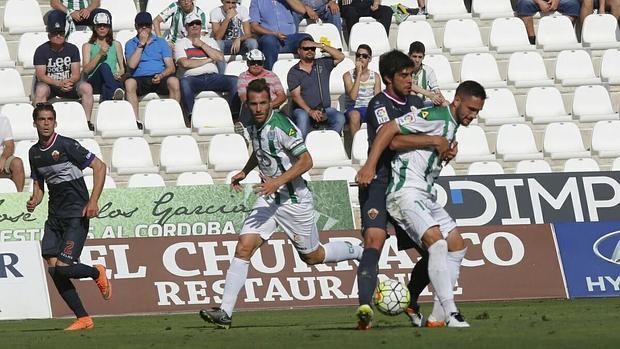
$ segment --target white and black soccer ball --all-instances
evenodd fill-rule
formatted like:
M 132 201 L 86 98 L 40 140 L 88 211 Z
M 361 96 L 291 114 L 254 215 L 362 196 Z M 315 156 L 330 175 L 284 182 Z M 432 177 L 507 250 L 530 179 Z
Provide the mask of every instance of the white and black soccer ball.
M 390 316 L 394 316 L 400 314 L 409 306 L 410 298 L 410 294 L 408 288 L 398 281 L 396 280 L 388 279 L 380 282 L 375 290 L 373 301 L 376 309 L 383 314 Z

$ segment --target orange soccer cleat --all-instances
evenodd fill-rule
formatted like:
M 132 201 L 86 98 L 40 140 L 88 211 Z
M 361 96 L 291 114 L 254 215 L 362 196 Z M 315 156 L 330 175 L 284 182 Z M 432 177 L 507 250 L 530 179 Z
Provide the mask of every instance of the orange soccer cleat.
M 84 316 L 86 317 L 81 317 L 75 320 L 71 325 L 64 329 L 66 331 L 71 331 L 88 330 L 94 328 L 94 322 L 90 316 Z
M 112 296 L 112 286 L 110 281 L 106 275 L 106 270 L 104 266 L 100 264 L 95 265 L 95 267 L 99 272 L 99 277 L 95 281 L 101 293 L 104 300 L 110 300 Z

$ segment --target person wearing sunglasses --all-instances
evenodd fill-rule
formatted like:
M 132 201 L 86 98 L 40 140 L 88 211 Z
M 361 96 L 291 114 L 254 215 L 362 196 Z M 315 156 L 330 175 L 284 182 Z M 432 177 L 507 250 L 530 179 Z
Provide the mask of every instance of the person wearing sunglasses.
M 249 11 L 247 7 L 238 4 L 238 0 L 222 0 L 222 5 L 213 9 L 210 14 L 211 26 L 213 37 L 218 43 L 221 51 L 226 55 L 244 54 L 254 49 L 258 49 L 258 42 L 253 36 L 250 25 Z M 220 73 L 224 73 L 225 67 L 225 63 L 218 63 L 218 67 Z
M 153 23 L 153 27 L 157 36 L 162 37 L 161 24 L 171 19 L 170 31 L 165 38 L 171 45 L 173 47 L 177 40 L 188 35 L 185 26 L 185 19 L 187 15 L 194 14 L 201 18 L 202 24 L 202 32 L 206 33 L 207 16 L 202 9 L 195 5 L 193 0 L 179 0 L 171 3 L 154 18 Z
M 66 22 L 64 18 L 56 21 L 48 21 L 47 26 L 48 37 L 49 41 L 42 44 L 35 51 L 33 59 L 35 70 L 34 92 L 32 94 L 34 103 L 41 103 L 46 102 L 51 98 L 57 97 L 65 99 L 76 100 L 80 99 L 86 116 L 88 128 L 94 131 L 94 125 L 90 122 L 93 108 L 93 88 L 88 82 L 81 81 L 80 60 L 80 54 L 78 48 L 73 44 L 66 42 L 65 37 Z
M 346 108 L 345 116 L 349 119 L 349 129 L 352 136 L 360 129 L 362 123 L 366 122 L 366 113 L 368 104 L 373 97 L 381 92 L 381 79 L 378 73 L 373 71 L 367 67 L 372 59 L 372 52 L 371 47 L 365 44 L 361 44 L 357 49 L 355 56 L 355 68 L 349 71 L 344 73 L 343 78 L 345 88 Z

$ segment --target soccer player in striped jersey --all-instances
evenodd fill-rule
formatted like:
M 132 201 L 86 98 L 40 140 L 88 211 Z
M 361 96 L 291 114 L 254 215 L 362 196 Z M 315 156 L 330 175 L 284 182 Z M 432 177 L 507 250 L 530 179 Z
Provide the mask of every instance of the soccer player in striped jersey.
M 445 321 L 448 327 L 470 327 L 454 304 L 453 287 L 458 279 L 461 262 L 467 251 L 454 221 L 437 201 L 436 191 L 433 185 L 441 170 L 444 159 L 436 149 L 430 148 L 397 152 L 391 163 L 392 172 L 387 191 L 387 209 L 390 214 L 407 233 L 414 242 L 428 250 L 428 274 L 438 299 L 429 318 L 430 321 Z M 384 125 L 379 131 L 374 141 L 367 161 L 357 174 L 357 181 L 362 186 L 368 185 L 375 175 L 375 169 L 382 153 L 388 147 L 395 136 L 401 134 L 415 134 L 438 135 L 446 138 L 450 143 L 454 142 L 457 129 L 460 125 L 468 126 L 483 107 L 486 96 L 484 88 L 475 81 L 465 81 L 458 86 L 454 100 L 449 106 L 442 106 L 419 110 L 404 115 Z
M 259 196 L 251 212 L 246 219 L 240 233 L 234 257 L 231 262 L 226 276 L 221 307 L 200 311 L 200 316 L 206 321 L 213 323 L 222 328 L 230 328 L 232 321 L 232 314 L 237 297 L 246 280 L 251 257 L 265 241 L 269 239 L 278 225 L 283 229 L 300 255 L 301 259 L 310 265 L 361 258 L 362 248 L 348 242 L 338 241 L 321 244 L 314 218 L 313 196 L 301 175 L 312 168 L 312 158 L 307 150 L 300 131 L 287 116 L 270 108 L 270 88 L 264 79 L 256 79 L 247 86 L 247 103 L 252 115 L 253 123 L 248 129 L 254 150 L 243 170 L 232 177 L 232 188 L 238 190 L 242 189 L 240 183 L 252 169 L 258 166 L 263 183 L 254 186 L 254 190 Z

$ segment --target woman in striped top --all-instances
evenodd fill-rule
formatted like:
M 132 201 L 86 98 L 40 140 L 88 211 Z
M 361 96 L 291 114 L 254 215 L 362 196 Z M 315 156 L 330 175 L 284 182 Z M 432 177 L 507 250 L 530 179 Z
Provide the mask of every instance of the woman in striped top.
M 378 73 L 373 71 L 368 68 L 370 62 L 372 58 L 372 50 L 367 44 L 360 44 L 356 51 L 355 69 L 346 72 L 343 76 L 346 94 L 346 110 L 345 114 L 349 121 L 349 127 L 352 137 L 360 129 L 361 125 L 366 119 L 366 112 L 367 106 L 371 99 L 381 91 L 381 79 Z

